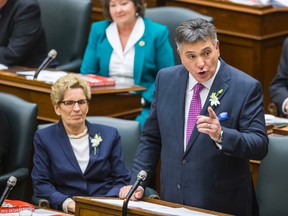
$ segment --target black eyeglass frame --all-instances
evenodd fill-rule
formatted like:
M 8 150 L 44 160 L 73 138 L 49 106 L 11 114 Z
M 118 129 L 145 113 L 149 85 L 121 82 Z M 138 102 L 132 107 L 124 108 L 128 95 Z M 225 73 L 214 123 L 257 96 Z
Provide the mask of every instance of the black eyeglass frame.
M 84 106 L 89 104 L 89 100 L 85 99 L 81 99 L 76 101 L 74 100 L 68 100 L 59 102 L 58 104 L 63 104 L 68 107 L 74 107 L 76 103 L 80 106 Z

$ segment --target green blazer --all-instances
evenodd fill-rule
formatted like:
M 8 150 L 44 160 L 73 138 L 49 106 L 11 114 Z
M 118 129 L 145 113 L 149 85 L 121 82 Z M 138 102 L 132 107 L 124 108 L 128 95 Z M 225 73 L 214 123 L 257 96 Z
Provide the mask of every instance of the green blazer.
M 152 102 L 154 94 L 155 85 L 154 81 L 159 70 L 165 67 L 174 66 L 174 59 L 173 52 L 169 40 L 169 32 L 166 26 L 159 24 L 145 18 L 143 18 L 145 26 L 145 30 L 143 35 L 135 45 L 134 72 L 134 81 L 136 85 L 140 85 L 146 88 L 146 90 L 142 92 L 138 92 L 145 100 L 149 104 Z M 108 77 L 109 75 L 109 65 L 112 52 L 112 48 L 106 36 L 106 28 L 110 25 L 109 21 L 106 20 L 93 23 L 90 34 L 88 43 L 83 60 L 81 68 L 81 74 L 97 74 Z M 142 126 L 149 113 L 149 107 L 145 107 L 142 112 L 137 118 L 141 125 Z

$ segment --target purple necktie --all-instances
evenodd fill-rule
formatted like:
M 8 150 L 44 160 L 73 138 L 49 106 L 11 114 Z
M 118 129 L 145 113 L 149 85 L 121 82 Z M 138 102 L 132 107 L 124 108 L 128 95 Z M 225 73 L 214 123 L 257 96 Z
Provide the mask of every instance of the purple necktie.
M 190 105 L 188 116 L 186 134 L 186 143 L 187 145 L 191 135 L 191 134 L 196 122 L 197 117 L 200 113 L 202 108 L 201 102 L 200 93 L 204 86 L 200 83 L 197 83 L 194 87 L 193 96 Z

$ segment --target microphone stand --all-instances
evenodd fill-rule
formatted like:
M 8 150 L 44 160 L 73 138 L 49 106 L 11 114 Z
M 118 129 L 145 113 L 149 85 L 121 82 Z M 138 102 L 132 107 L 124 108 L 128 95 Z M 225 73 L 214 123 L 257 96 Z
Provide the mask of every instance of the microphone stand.
M 133 186 L 131 188 L 123 202 L 122 211 L 122 216 L 126 216 L 127 215 L 127 211 L 128 203 L 131 197 L 141 183 L 145 180 L 147 175 L 146 171 L 141 170 L 137 176 L 137 179 Z

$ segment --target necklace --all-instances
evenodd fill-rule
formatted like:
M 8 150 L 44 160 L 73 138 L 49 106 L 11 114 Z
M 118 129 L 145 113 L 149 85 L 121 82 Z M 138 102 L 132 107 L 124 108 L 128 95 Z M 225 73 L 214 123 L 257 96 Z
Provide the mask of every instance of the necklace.
M 86 135 L 88 130 L 87 127 L 86 127 L 84 131 L 82 133 L 75 135 L 68 135 L 69 139 L 77 139 L 81 138 Z

